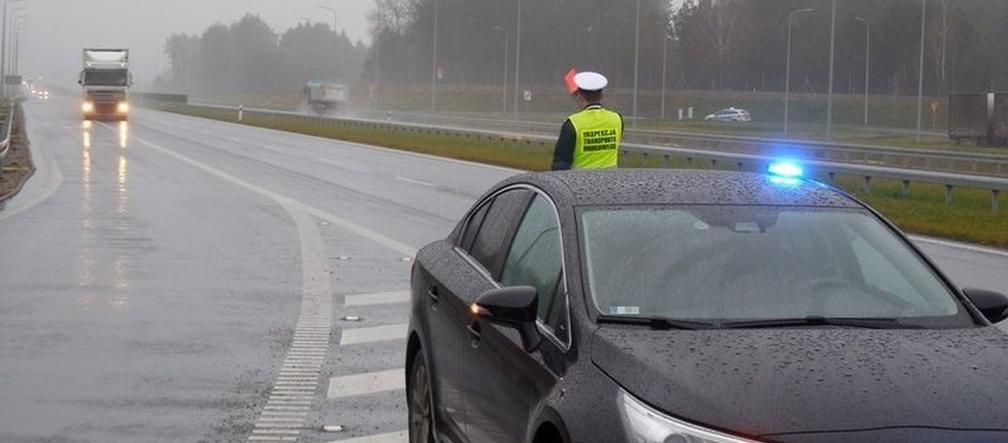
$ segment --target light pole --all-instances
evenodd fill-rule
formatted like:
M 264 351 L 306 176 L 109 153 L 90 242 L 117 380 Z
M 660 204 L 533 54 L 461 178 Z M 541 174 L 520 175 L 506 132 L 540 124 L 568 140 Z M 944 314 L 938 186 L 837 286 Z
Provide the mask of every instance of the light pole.
M 318 7 L 322 9 L 333 13 L 333 25 L 332 29 L 335 34 L 337 32 L 338 10 L 334 8 L 324 5 L 319 4 Z
M 827 131 L 826 135 L 828 140 L 832 138 L 832 122 L 833 118 L 832 114 L 833 102 L 834 69 L 835 47 L 836 4 L 836 0 L 832 0 L 831 22 L 830 35 L 830 47 L 828 91 L 827 116 Z
M 640 27 L 640 0 L 636 0 L 635 38 L 634 63 L 634 83 L 633 106 L 633 116 L 632 127 L 637 128 L 638 112 L 638 91 L 639 69 L 639 49 Z
M 855 17 L 854 20 L 864 23 L 866 30 L 865 68 L 865 74 L 864 78 L 865 88 L 864 111 L 864 126 L 868 127 L 869 121 L 868 122 L 869 99 L 869 88 L 870 84 L 869 79 L 870 69 L 870 23 L 865 18 L 859 17 Z
M 12 24 L 10 49 L 8 60 L 8 74 L 15 75 L 17 74 L 17 60 L 19 48 L 19 42 L 20 36 L 28 20 L 28 16 L 19 14 L 23 8 L 19 8 L 12 12 Z
M 515 57 L 514 78 L 514 112 L 513 116 L 514 120 L 518 120 L 519 107 L 519 80 L 520 72 L 521 24 L 522 0 L 517 0 L 516 25 L 516 45 L 515 49 L 516 53 Z
M 811 12 L 815 10 L 808 8 L 791 11 L 788 16 L 788 33 L 786 65 L 785 97 L 784 110 L 784 134 L 787 135 L 789 131 L 789 112 L 790 90 L 790 74 L 791 58 L 792 36 L 792 25 L 793 17 L 797 14 Z
M 22 24 L 27 24 L 27 22 L 19 22 L 14 37 L 14 47 L 12 63 L 12 75 L 20 75 L 19 71 L 20 57 L 20 52 L 22 37 L 29 31 L 27 26 L 22 27 Z
M 498 25 L 493 27 L 493 30 L 503 32 L 505 37 L 504 46 L 503 68 L 502 75 L 503 79 L 502 88 L 502 116 L 506 116 L 507 112 L 507 90 L 509 66 L 510 40 L 510 33 L 506 31 L 504 27 Z
M 434 113 L 436 109 L 436 92 L 438 76 L 437 51 L 438 47 L 438 0 L 433 0 L 434 9 L 433 32 L 432 77 L 430 104 L 430 112 Z
M 921 0 L 921 23 L 920 42 L 918 96 L 917 111 L 917 120 L 915 140 L 918 144 L 921 140 L 922 109 L 923 103 L 923 89 L 924 61 L 926 18 L 926 0 Z
M 663 33 L 662 58 L 662 68 L 661 91 L 660 120 L 665 120 L 665 110 L 666 88 L 667 59 L 667 45 L 669 37 L 667 33 Z
M 0 91 L 5 97 L 6 93 L 6 80 L 5 76 L 7 68 L 6 60 L 8 55 L 7 48 L 7 38 L 8 30 L 7 26 L 8 16 L 8 8 L 9 4 L 21 2 L 25 0 L 0 0 L 2 3 L 0 14 L 0 42 Z

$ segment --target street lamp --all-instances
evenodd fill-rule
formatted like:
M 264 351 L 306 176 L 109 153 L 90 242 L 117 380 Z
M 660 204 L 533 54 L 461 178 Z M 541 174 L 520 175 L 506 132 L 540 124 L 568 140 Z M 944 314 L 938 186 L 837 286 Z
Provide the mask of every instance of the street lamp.
M 433 0 L 434 13 L 433 28 L 432 75 L 432 79 L 430 103 L 430 112 L 434 113 L 436 109 L 436 92 L 438 76 L 437 51 L 438 47 L 438 0 Z
M 785 94 L 784 113 L 784 134 L 787 135 L 789 131 L 789 112 L 790 90 L 790 74 L 791 58 L 792 36 L 792 24 L 793 18 L 796 14 L 812 12 L 814 9 L 808 8 L 791 11 L 788 16 L 788 37 L 787 46 L 786 69 Z
M 865 88 L 864 113 L 864 126 L 868 126 L 869 95 L 870 53 L 870 40 L 871 32 L 870 23 L 865 18 L 859 17 L 854 17 L 854 20 L 864 23 L 866 30 L 865 68 L 865 74 L 864 78 Z
M 17 74 L 17 62 L 19 46 L 19 39 L 24 27 L 28 22 L 28 16 L 20 14 L 23 8 L 16 8 L 12 13 L 12 23 L 13 27 L 11 31 L 11 46 L 8 58 L 8 74 L 15 75 Z
M 633 116 L 632 127 L 637 128 L 638 112 L 638 91 L 639 69 L 639 49 L 640 27 L 640 14 L 641 4 L 640 0 L 636 0 L 635 40 L 634 61 L 634 84 L 633 107 Z
M 517 0 L 516 25 L 516 29 L 515 33 L 516 37 L 516 49 L 514 75 L 514 112 L 513 116 L 514 120 L 518 120 L 519 107 L 519 78 L 520 72 L 521 24 L 522 0 Z
M 507 92 L 509 64 L 510 40 L 510 33 L 505 30 L 502 26 L 496 25 L 493 30 L 504 33 L 505 39 L 504 44 L 503 68 L 502 75 L 503 79 L 502 90 L 502 115 L 506 117 L 507 111 Z
M 667 32 L 663 34 L 662 57 L 662 68 L 661 91 L 660 119 L 665 120 L 666 83 L 667 61 L 667 45 L 669 38 Z
M 828 92 L 827 117 L 827 139 L 832 139 L 832 118 L 833 96 L 834 74 L 835 44 L 836 7 L 836 0 L 832 0 L 831 12 L 830 45 Z
M 8 14 L 8 5 L 21 2 L 25 0 L 0 0 L 2 2 L 2 6 L 0 6 L 0 26 L 0 91 L 2 91 L 3 95 L 6 95 L 6 79 L 4 75 L 7 71 L 6 59 L 8 55 L 7 49 L 7 38 L 8 30 L 7 26 Z
M 334 33 L 337 32 L 338 10 L 334 8 L 324 5 L 319 4 L 316 6 L 322 9 L 333 13 L 333 25 L 332 29 Z
M 23 23 L 19 22 L 14 37 L 14 47 L 12 63 L 12 75 L 19 75 L 20 53 L 22 38 L 28 31 L 28 26 L 22 26 L 22 24 L 27 24 L 27 22 Z
M 917 122 L 915 139 L 918 144 L 921 140 L 921 134 L 923 95 L 924 56 L 925 44 L 926 6 L 926 0 L 921 0 L 921 21 L 920 44 L 919 67 L 918 103 L 917 106 Z

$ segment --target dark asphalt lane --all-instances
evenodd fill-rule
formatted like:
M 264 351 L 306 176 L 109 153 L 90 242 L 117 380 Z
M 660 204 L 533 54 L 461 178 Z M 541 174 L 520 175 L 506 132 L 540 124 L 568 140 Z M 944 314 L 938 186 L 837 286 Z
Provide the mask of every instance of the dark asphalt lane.
M 410 251 L 445 234 L 482 191 L 515 171 L 140 109 L 135 111 L 129 123 L 81 124 L 73 99 L 58 98 L 46 103 L 27 103 L 28 121 L 39 173 L 0 216 L 0 442 L 82 442 L 247 441 L 259 427 L 293 336 L 308 281 L 325 280 L 331 293 L 332 331 L 310 412 L 295 430 L 307 441 L 401 442 L 406 417 L 400 385 L 403 345 L 399 331 L 408 314 L 400 292 L 408 289 Z M 931 242 L 921 245 L 959 284 L 1008 291 L 1008 255 Z M 310 258 L 305 248 L 319 251 L 323 275 L 302 275 Z M 324 425 L 343 425 L 342 433 L 321 432 Z M 317 246 L 303 243 L 315 234 L 322 240 Z M 290 434 L 257 434 L 261 440 Z

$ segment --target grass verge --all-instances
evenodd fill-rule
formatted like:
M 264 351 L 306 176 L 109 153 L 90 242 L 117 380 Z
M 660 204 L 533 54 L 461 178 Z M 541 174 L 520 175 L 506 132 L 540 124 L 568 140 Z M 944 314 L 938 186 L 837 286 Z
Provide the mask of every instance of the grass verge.
M 902 197 L 900 182 L 888 180 L 873 180 L 870 191 L 862 191 L 860 178 L 838 176 L 835 185 L 846 190 L 874 207 L 905 231 L 1003 248 L 1008 248 L 1008 209 L 1004 208 L 997 212 L 991 210 L 991 192 L 974 189 L 956 189 L 951 204 L 944 201 L 944 187 L 939 185 L 914 184 L 908 197 Z M 255 126 L 387 147 L 459 159 L 529 170 L 548 170 L 553 147 L 547 143 L 531 140 L 472 135 L 460 136 L 439 131 L 391 130 L 395 125 L 384 127 L 344 122 L 309 121 L 252 113 L 247 113 L 240 123 Z M 234 111 L 171 105 L 160 109 L 194 116 L 239 123 Z M 663 165 L 661 159 L 634 154 L 621 157 L 621 167 L 666 167 L 683 168 L 688 166 L 685 161 L 675 159 Z

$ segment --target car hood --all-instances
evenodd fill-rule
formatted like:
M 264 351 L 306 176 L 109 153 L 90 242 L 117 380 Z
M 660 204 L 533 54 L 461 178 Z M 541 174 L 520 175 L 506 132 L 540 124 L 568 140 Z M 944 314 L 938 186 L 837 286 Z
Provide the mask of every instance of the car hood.
M 938 442 L 943 432 L 973 430 L 970 441 L 984 441 L 984 435 L 992 434 L 991 441 L 1008 441 L 1008 384 L 1003 381 L 1008 371 L 1008 335 L 994 327 L 951 330 L 902 330 L 807 328 L 688 331 L 657 331 L 605 326 L 596 331 L 592 341 L 591 357 L 596 366 L 633 395 L 673 416 L 710 427 L 781 442 L 830 441 L 899 441 L 898 430 L 914 428 L 913 441 L 931 441 L 925 434 L 932 433 Z

